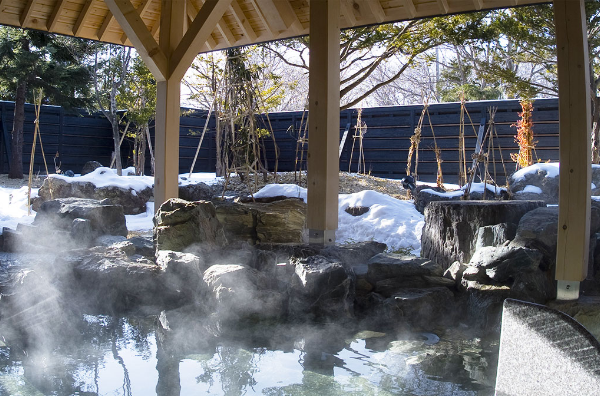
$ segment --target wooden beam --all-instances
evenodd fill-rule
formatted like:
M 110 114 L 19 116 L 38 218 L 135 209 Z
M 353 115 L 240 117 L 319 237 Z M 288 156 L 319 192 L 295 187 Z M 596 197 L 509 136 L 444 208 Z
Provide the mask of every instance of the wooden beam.
M 49 32 L 53 32 L 56 26 L 57 21 L 63 10 L 66 3 L 66 0 L 58 0 L 58 1 L 55 5 L 51 14 L 47 22 L 46 27 Z
M 283 21 L 286 28 L 285 30 L 289 30 L 295 34 L 297 34 L 303 31 L 303 27 L 297 15 L 294 10 L 289 1 L 267 0 L 273 3 L 280 17 Z
M 109 11 L 104 19 L 104 20 L 100 28 L 97 33 L 97 35 L 100 41 L 104 41 L 105 40 L 105 36 L 107 32 L 109 27 L 112 23 L 114 21 L 114 17 L 112 13 Z
M 437 0 L 438 4 L 440 7 L 441 12 L 445 14 L 448 14 L 450 9 L 448 2 L 448 0 Z
M 129 0 L 105 0 L 105 2 L 125 33 L 136 49 L 139 55 L 158 81 L 163 81 L 167 79 L 169 75 L 168 60 L 166 55 L 161 49 L 156 41 L 152 36 L 147 27 L 134 7 Z
M 140 18 L 142 18 L 147 10 L 150 3 L 150 0 L 145 0 L 138 6 L 137 11 L 140 16 Z M 123 44 L 127 41 L 127 37 L 125 33 L 123 33 L 121 37 L 121 41 Z M 159 24 L 158 22 L 157 25 Z
M 237 41 L 235 37 L 225 22 L 222 19 L 218 21 L 216 26 L 219 31 L 225 40 L 227 46 L 233 46 Z M 187 0 L 187 8 L 188 16 L 190 16 L 193 22 L 197 15 L 199 11 L 192 2 L 191 0 Z M 202 2 L 203 4 L 203 0 L 199 0 Z
M 340 103 L 340 59 L 339 55 L 340 35 L 339 17 L 340 13 L 340 0 L 310 0 L 310 48 L 311 60 L 309 66 L 309 129 L 308 178 L 307 182 L 308 190 L 307 226 L 309 230 L 309 242 L 321 244 L 334 244 L 338 220 L 339 161 L 338 152 L 340 129 L 339 107 Z
M 412 0 L 402 0 L 405 10 L 406 8 L 407 13 L 410 18 L 415 18 L 417 15 L 417 11 L 415 6 Z
M 272 29 L 267 20 L 267 19 L 261 10 L 257 1 L 258 0 L 250 0 L 261 22 L 265 28 L 266 33 L 267 37 L 262 38 L 266 40 L 276 38 L 275 33 Z
M 379 0 L 369 0 L 365 2 L 369 6 L 374 17 L 377 22 L 380 23 L 384 22 L 386 17 L 385 12 L 380 3 Z
M 477 10 L 481 10 L 483 8 L 484 4 L 483 5 L 483 0 L 472 0 L 472 1 L 474 5 Z
M 560 281 L 573 281 L 578 282 L 584 280 L 587 274 L 589 251 L 589 245 L 591 185 L 591 153 L 590 149 L 591 113 L 589 94 L 590 81 L 586 21 L 584 0 L 554 0 L 554 14 L 556 30 L 559 101 L 559 156 L 560 160 L 558 237 L 556 263 L 556 279 Z
M 93 0 L 87 0 L 84 5 L 75 24 L 73 28 L 73 34 L 76 36 L 80 36 L 82 28 L 84 27 L 84 24 L 90 14 L 90 11 Z
M 31 17 L 31 14 L 35 5 L 35 3 L 39 0 L 29 0 L 26 4 L 26 5 L 20 17 L 20 26 L 23 28 L 27 27 L 28 24 Z
M 247 19 L 243 11 L 237 2 L 237 0 L 232 0 L 229 10 L 233 15 L 238 25 L 243 32 L 247 39 L 251 42 L 257 40 L 257 35 Z
M 177 47 L 173 52 L 170 62 L 170 69 L 173 75 L 181 79 L 199 52 L 202 46 L 207 40 L 229 6 L 232 0 L 206 0 L 193 22 Z

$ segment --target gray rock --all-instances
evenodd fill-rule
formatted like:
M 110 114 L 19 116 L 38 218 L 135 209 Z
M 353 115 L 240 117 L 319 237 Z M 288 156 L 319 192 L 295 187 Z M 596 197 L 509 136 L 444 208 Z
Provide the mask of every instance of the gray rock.
M 125 214 L 137 214 L 146 212 L 146 204 L 153 194 L 152 187 L 147 187 L 140 191 L 136 191 L 132 189 L 127 189 L 114 186 L 96 187 L 93 183 L 89 182 L 74 181 L 70 182 L 54 177 L 48 177 L 44 182 L 38 193 L 41 200 L 36 201 L 34 209 L 37 211 L 42 202 L 49 201 L 53 199 L 74 197 L 78 198 L 93 199 L 97 200 L 110 199 L 112 204 L 121 205 Z
M 194 254 L 162 250 L 156 254 L 156 263 L 161 270 L 160 281 L 164 288 L 175 292 L 181 294 L 181 299 L 190 302 L 199 297 L 201 289 L 203 273 L 206 267 L 202 259 Z
M 267 289 L 265 286 L 268 282 L 259 272 L 245 265 L 235 265 L 214 265 L 208 268 L 204 273 L 203 279 L 207 287 L 210 299 L 214 305 L 217 314 L 224 320 L 236 320 L 251 317 L 257 317 L 263 319 L 281 318 L 285 313 L 285 295 L 276 291 Z
M 513 279 L 524 273 L 531 273 L 539 270 L 539 266 L 543 255 L 537 250 L 519 247 L 520 248 L 504 247 L 484 247 L 475 252 L 468 265 L 484 269 L 487 276 L 492 280 L 498 282 L 508 282 L 511 278 Z
M 100 162 L 96 161 L 87 161 L 83 166 L 81 171 L 81 175 L 85 175 L 90 173 L 97 169 L 98 168 L 103 166 Z
M 527 174 L 522 178 L 516 179 L 513 173 L 508 179 L 509 189 L 514 200 L 541 200 L 549 204 L 558 204 L 559 177 L 548 177 L 547 172 L 542 169 L 535 172 L 531 172 Z M 526 192 L 525 189 L 529 185 L 540 188 L 540 192 Z
M 214 195 L 213 188 L 205 183 L 200 182 L 195 184 L 181 185 L 178 188 L 179 198 L 184 200 L 191 201 L 197 201 L 204 200 L 211 201 Z
M 227 237 L 232 240 L 246 241 L 252 244 L 261 243 L 303 243 L 305 238 L 305 227 L 306 205 L 301 199 L 285 199 L 266 203 L 257 202 L 253 203 L 229 202 L 223 202 L 215 201 L 217 217 L 223 226 Z
M 295 264 L 295 273 L 292 279 L 289 292 L 289 312 L 292 318 L 302 318 L 322 320 L 340 320 L 353 318 L 354 312 L 355 277 L 351 269 L 338 261 L 320 256 L 312 256 L 305 259 L 299 259 Z
M 387 247 L 384 243 L 370 241 L 368 242 L 361 242 L 349 244 L 327 246 L 320 250 L 319 254 L 323 256 L 336 259 L 354 268 L 354 267 L 366 264 L 372 257 L 385 251 Z
M 136 249 L 132 242 L 126 238 L 122 236 L 103 235 L 99 237 L 94 240 L 94 245 L 98 246 L 109 247 L 116 250 L 119 250 L 128 256 L 136 255 Z
M 80 241 L 85 247 L 89 244 L 94 237 L 94 231 L 93 226 L 91 220 L 87 219 L 76 218 L 72 222 L 70 232 L 72 240 Z
M 443 277 L 431 276 L 419 276 L 417 277 L 412 277 L 404 278 L 406 277 L 384 279 L 376 283 L 373 291 L 385 297 L 392 297 L 404 289 L 411 288 L 425 289 L 429 288 L 442 287 L 455 288 L 455 281 Z
M 127 236 L 127 231 L 125 217 L 121 206 L 109 204 L 103 201 L 79 198 L 60 198 L 53 200 L 44 202 L 41 206 L 34 221 L 35 225 L 50 226 L 59 229 L 70 231 L 74 219 L 85 219 L 90 221 L 91 227 L 94 236 L 106 234 Z
M 406 321 L 414 330 L 431 331 L 440 326 L 446 326 L 456 319 L 451 313 L 454 312 L 454 295 L 447 287 L 436 287 L 423 289 L 415 288 L 408 288 L 397 292 L 392 298 L 400 316 L 397 320 Z
M 139 256 L 129 257 L 119 249 L 96 247 L 72 256 L 56 259 L 67 263 L 72 266 L 76 282 L 79 287 L 80 297 L 85 302 L 97 308 L 110 311 L 120 311 L 136 308 L 142 305 L 159 305 L 179 299 L 177 293 L 172 293 L 159 287 L 158 278 L 161 269 L 154 263 Z
M 477 234 L 480 227 L 503 223 L 518 223 L 524 214 L 534 209 L 546 205 L 541 201 L 462 201 L 458 202 L 433 202 L 429 204 L 425 213 L 425 225 L 423 229 L 421 240 L 422 244 L 421 255 L 439 263 L 446 269 L 455 261 L 467 263 L 475 250 Z
M 475 249 L 487 246 L 501 246 L 512 240 L 516 234 L 517 225 L 513 223 L 502 223 L 494 225 L 480 227 L 478 231 Z
M 136 250 L 135 253 L 145 257 L 154 257 L 155 253 L 154 245 L 153 241 L 151 237 L 136 236 L 128 239 L 132 243 Z
M 464 271 L 469 267 L 465 264 L 456 261 L 444 272 L 443 276 L 449 279 L 453 280 L 458 284 L 456 285 L 460 284 Z
M 600 387 L 600 343 L 582 326 L 572 318 L 560 312 L 547 307 L 508 299 L 504 305 L 504 311 L 502 317 L 502 334 L 500 342 L 500 352 L 496 385 L 496 394 L 501 395 L 590 395 L 597 394 Z
M 427 276 L 442 276 L 444 271 L 441 266 L 430 260 L 421 258 L 414 256 L 403 255 L 392 253 L 381 253 L 369 259 L 366 278 L 369 282 L 374 284 L 382 280 L 393 278 Z
M 155 216 L 154 239 L 157 251 L 162 250 L 184 251 L 191 248 L 195 245 L 200 246 L 202 250 L 211 251 L 223 247 L 227 244 L 223 228 L 217 218 L 214 206 L 211 202 L 205 201 L 188 202 L 177 198 L 168 200 L 161 205 Z

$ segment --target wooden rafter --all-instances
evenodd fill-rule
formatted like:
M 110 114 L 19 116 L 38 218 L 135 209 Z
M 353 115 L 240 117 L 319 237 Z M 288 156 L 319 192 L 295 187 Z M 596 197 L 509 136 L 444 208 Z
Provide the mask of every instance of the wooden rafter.
M 225 40 L 228 46 L 234 45 L 237 41 L 231 30 L 224 21 L 220 20 L 216 26 L 219 31 Z M 199 10 L 196 7 L 191 0 L 187 0 L 187 12 L 191 19 L 194 20 L 198 14 Z M 200 0 L 201 4 L 204 0 Z
M 35 4 L 38 0 L 28 0 L 27 4 L 26 4 L 25 8 L 20 17 L 20 23 L 22 27 L 26 27 L 29 24 L 32 12 L 34 8 Z
M 93 0 L 86 0 L 86 1 L 73 28 L 73 33 L 76 37 L 81 35 L 81 31 L 83 27 L 85 22 L 90 14 L 90 11 Z
M 382 4 L 378 1 L 366 1 L 366 3 L 370 8 L 373 15 L 375 19 L 378 23 L 383 23 L 381 22 L 385 21 L 386 15 L 384 10 L 381 5 Z
M 48 31 L 54 31 L 55 28 L 58 21 L 58 19 L 63 10 L 66 3 L 66 0 L 58 0 L 58 1 L 53 9 L 51 14 L 47 22 L 46 27 Z
M 474 5 L 477 11 L 482 9 L 484 4 L 483 5 L 483 0 L 472 0 Z
M 412 0 L 402 0 L 403 5 L 406 10 L 408 15 L 411 19 L 416 17 L 417 15 L 417 11 L 415 6 Z
M 112 23 L 115 19 L 112 13 L 109 11 L 104 19 L 104 20 L 100 28 L 97 33 L 97 35 L 100 41 L 104 41 L 109 28 Z
M 147 10 L 150 3 L 150 0 L 145 0 L 138 6 L 137 10 L 141 19 L 144 15 L 144 14 Z M 127 41 L 127 37 L 125 33 L 123 33 L 121 37 L 121 43 L 123 43 L 123 44 Z
M 352 26 L 356 26 L 358 22 L 358 21 L 354 13 L 352 5 L 349 3 L 353 0 L 340 0 L 340 6 L 341 12 L 344 17 L 348 23 L 348 24 Z
M 128 38 L 132 43 L 154 76 L 158 79 L 166 80 L 169 75 L 168 60 L 165 54 L 161 50 L 158 44 L 151 34 L 137 11 L 133 6 L 129 0 L 105 0 L 105 1 L 111 12 L 115 17 L 123 29 Z
M 254 30 L 245 15 L 243 11 L 239 5 L 236 0 L 233 0 L 230 6 L 229 10 L 232 14 L 238 25 L 248 40 L 252 41 L 256 40 L 257 36 L 256 32 Z
M 449 13 L 450 8 L 447 0 L 437 0 L 438 3 L 442 12 L 445 14 Z
M 267 20 L 265 16 L 261 10 L 258 4 L 257 0 L 250 0 L 252 5 L 254 8 L 260 20 L 266 31 L 266 35 L 271 38 L 274 37 L 274 33 L 267 21 Z
M 190 26 L 171 56 L 169 68 L 172 76 L 181 79 L 206 41 L 229 6 L 232 0 L 206 0 L 193 22 Z

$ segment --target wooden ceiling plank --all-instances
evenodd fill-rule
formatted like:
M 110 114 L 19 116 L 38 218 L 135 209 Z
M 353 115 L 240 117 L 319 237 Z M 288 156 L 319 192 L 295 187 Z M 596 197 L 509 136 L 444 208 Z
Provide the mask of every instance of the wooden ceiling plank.
M 256 4 L 264 18 L 266 24 L 269 25 L 271 31 L 278 36 L 280 34 L 289 30 L 295 35 L 304 29 L 293 9 L 290 5 L 288 1 L 274 0 L 256 0 Z
M 115 20 L 113 14 L 109 11 L 104 20 L 103 23 L 97 33 L 97 37 L 98 36 L 100 41 L 104 41 L 105 39 L 106 34 L 113 21 Z
M 177 78 L 181 79 L 209 37 L 219 21 L 221 20 L 225 12 L 229 7 L 232 0 L 206 0 L 204 4 L 177 47 L 173 52 L 170 61 L 171 78 Z M 108 1 L 116 1 L 114 0 L 105 0 Z
M 344 17 L 350 25 L 351 26 L 356 26 L 358 21 L 354 13 L 353 8 L 348 2 L 350 0 L 340 0 L 340 10 Z
M 274 39 L 275 37 L 275 32 L 273 31 L 266 18 L 259 6 L 257 2 L 257 0 L 250 0 L 253 7 L 265 29 L 267 36 L 267 37 L 262 38 L 266 40 Z
M 221 18 L 216 26 L 219 31 L 227 43 L 228 46 L 233 46 L 237 40 L 225 22 Z M 187 8 L 188 16 L 191 11 L 194 15 L 190 17 L 194 20 L 198 14 L 198 10 L 192 2 L 191 0 L 187 0 Z M 204 0 L 200 0 L 201 3 L 204 3 Z
M 386 17 L 385 12 L 380 3 L 379 0 L 367 0 L 366 2 L 370 9 L 375 19 L 378 23 L 380 23 L 384 22 Z
M 29 0 L 26 5 L 23 12 L 20 17 L 20 23 L 21 27 L 26 28 L 29 23 L 30 18 L 35 5 L 35 3 L 39 0 Z
M 57 5 L 56 3 L 51 14 L 47 22 L 46 27 L 49 32 L 53 32 L 56 26 L 57 21 L 58 23 L 58 18 L 61 14 L 66 4 L 66 0 L 58 0 Z
M 135 48 L 157 80 L 166 80 L 169 76 L 168 60 L 156 41 L 152 36 L 139 14 L 129 0 L 104 0 L 106 4 Z
M 87 0 L 85 3 L 73 28 L 73 33 L 76 37 L 81 35 L 81 31 L 83 27 L 85 22 L 89 16 L 90 14 L 91 7 L 93 0 Z
M 448 0 L 437 0 L 441 10 L 444 14 L 448 14 L 450 9 L 448 2 Z
M 415 18 L 417 15 L 417 11 L 415 6 L 413 2 L 413 0 L 403 0 L 404 7 L 406 10 L 410 18 Z M 475 1 L 477 0 L 473 0 Z
M 233 0 L 230 6 L 229 10 L 233 15 L 234 18 L 243 32 L 246 38 L 247 38 L 251 41 L 255 41 L 257 37 L 256 33 L 252 27 L 238 3 L 237 0 Z

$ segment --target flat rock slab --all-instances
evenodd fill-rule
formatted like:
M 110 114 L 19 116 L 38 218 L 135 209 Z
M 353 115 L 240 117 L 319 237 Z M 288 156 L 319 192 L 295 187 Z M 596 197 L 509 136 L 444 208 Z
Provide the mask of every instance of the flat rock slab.
M 447 269 L 455 260 L 464 263 L 468 263 L 475 250 L 478 232 L 480 227 L 504 223 L 513 223 L 518 224 L 520 219 L 528 212 L 539 207 L 545 206 L 544 201 L 461 201 L 457 202 L 430 202 L 425 211 L 425 224 L 422 234 L 422 256 L 437 262 Z
M 500 353 L 496 386 L 496 395 L 597 395 L 600 389 L 600 343 L 580 324 L 568 315 L 545 306 L 507 299 L 504 304 L 500 345 Z

